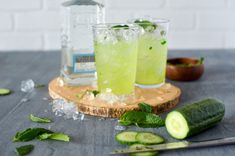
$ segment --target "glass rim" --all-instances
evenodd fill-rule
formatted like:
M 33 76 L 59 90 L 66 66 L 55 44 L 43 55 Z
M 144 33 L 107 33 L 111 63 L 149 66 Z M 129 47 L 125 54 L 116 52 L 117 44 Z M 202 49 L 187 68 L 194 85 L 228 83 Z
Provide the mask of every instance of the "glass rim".
M 100 23 L 98 24 L 93 24 L 92 27 L 94 29 L 109 29 L 113 27 L 114 26 L 120 25 L 121 26 L 125 26 L 126 25 L 130 28 L 135 28 L 139 29 L 139 28 L 138 24 L 134 23 Z M 116 29 L 120 29 L 118 28 L 114 28 Z M 124 27 L 120 27 L 121 30 L 121 28 L 122 28 Z

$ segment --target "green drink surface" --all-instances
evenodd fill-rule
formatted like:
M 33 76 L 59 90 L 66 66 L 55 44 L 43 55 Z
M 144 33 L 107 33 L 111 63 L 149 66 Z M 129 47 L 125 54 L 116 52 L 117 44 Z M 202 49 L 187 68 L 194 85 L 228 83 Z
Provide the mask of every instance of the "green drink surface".
M 135 77 L 136 73 L 137 57 L 138 47 L 138 43 L 137 39 L 129 41 L 121 40 L 120 40 L 114 43 L 104 43 L 96 42 L 95 45 L 95 61 L 96 61 L 98 90 L 102 92 L 104 92 L 107 88 L 112 89 L 113 94 L 121 95 L 125 95 L 130 94 L 134 91 Z
M 160 84 L 165 82 L 165 72 L 166 68 L 167 52 L 167 42 L 165 42 L 155 35 L 156 34 L 150 33 L 146 33 L 142 35 L 141 35 L 139 39 L 138 59 L 137 64 L 136 82 L 137 84 L 148 85 Z

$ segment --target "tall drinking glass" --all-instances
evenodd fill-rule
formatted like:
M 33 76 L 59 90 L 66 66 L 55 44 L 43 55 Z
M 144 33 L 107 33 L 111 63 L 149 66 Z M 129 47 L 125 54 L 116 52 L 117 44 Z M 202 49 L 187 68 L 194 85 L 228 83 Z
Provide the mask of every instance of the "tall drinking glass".
M 138 47 L 139 27 L 136 25 L 130 24 L 126 25 L 120 24 L 98 24 L 93 26 L 94 38 L 95 63 L 96 65 L 98 90 L 102 92 L 108 91 L 107 89 L 111 90 L 113 94 L 120 95 L 127 95 L 133 93 L 134 89 L 136 72 L 137 58 Z
M 165 83 L 165 78 L 166 66 L 168 46 L 167 36 L 166 36 L 168 32 L 169 21 L 164 19 L 137 19 L 133 21 L 132 21 L 140 26 L 142 30 L 142 32 L 139 39 L 139 45 L 138 54 L 137 65 L 136 82 L 137 86 L 139 86 L 145 88 L 154 88 L 159 87 L 163 84 Z

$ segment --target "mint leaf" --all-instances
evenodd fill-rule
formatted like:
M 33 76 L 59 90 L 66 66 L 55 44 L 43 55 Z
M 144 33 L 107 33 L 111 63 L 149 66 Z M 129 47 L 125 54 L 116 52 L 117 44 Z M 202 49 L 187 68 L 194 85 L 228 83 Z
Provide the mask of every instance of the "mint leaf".
M 32 145 L 23 145 L 25 146 L 16 147 L 15 153 L 16 152 L 18 156 L 24 156 L 32 152 L 34 148 L 34 146 Z
M 138 105 L 141 111 L 143 112 L 152 113 L 153 109 L 152 110 L 152 106 L 150 106 L 150 105 L 143 102 L 141 103 L 138 104 Z
M 111 27 L 113 29 L 129 29 L 129 26 L 127 25 L 116 25 Z
M 96 98 L 96 95 L 100 93 L 100 92 L 96 90 L 91 90 L 93 91 L 88 91 L 91 92 Z
M 167 41 L 165 40 L 163 41 L 161 41 L 162 46 L 163 45 L 167 43 Z
M 201 57 L 198 61 L 197 65 L 198 64 L 200 65 L 204 63 L 204 57 Z
M 153 32 L 157 27 L 157 25 L 147 20 L 137 20 L 133 22 L 137 24 L 145 30 L 149 32 Z
M 165 121 L 159 116 L 155 114 L 151 113 L 135 111 L 129 111 L 125 113 L 119 118 L 119 123 L 122 125 L 128 126 L 129 125 L 136 125 L 140 127 L 146 128 L 155 127 L 160 127 L 165 125 Z
M 40 135 L 36 138 L 40 140 L 45 140 L 49 138 L 49 136 L 50 138 L 53 133 L 44 133 Z
M 0 96 L 3 96 L 11 94 L 11 90 L 4 88 L 0 88 Z
M 36 137 L 44 133 L 53 133 L 52 131 L 42 128 L 29 128 L 21 132 L 17 132 L 13 139 L 14 142 L 21 141 L 25 142 L 28 141 L 35 139 Z
M 49 123 L 52 121 L 50 119 L 37 117 L 32 114 L 30 114 L 30 120 L 34 122 L 45 123 Z
M 40 140 L 45 140 L 49 139 L 61 141 L 69 142 L 70 138 L 68 135 L 61 133 L 45 133 L 38 136 L 39 141 Z

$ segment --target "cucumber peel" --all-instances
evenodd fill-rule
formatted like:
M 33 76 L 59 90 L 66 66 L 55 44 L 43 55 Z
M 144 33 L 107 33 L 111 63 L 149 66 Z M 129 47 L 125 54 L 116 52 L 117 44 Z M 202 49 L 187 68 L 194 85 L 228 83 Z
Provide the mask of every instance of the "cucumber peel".
M 193 103 L 177 109 L 169 113 L 166 118 L 166 128 L 169 134 L 173 137 L 177 139 L 185 139 L 185 138 L 199 133 L 213 126 L 222 120 L 224 116 L 225 112 L 225 105 L 220 102 L 214 99 L 205 99 L 198 102 Z

